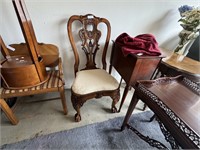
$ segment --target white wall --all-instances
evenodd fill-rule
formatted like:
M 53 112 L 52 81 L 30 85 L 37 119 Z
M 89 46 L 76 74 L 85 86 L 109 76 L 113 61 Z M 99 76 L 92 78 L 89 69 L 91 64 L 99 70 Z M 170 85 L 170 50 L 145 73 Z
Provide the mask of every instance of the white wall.
M 73 70 L 73 62 L 74 64 L 73 53 L 69 41 L 67 33 L 67 24 L 68 18 L 72 15 L 84 15 L 88 13 L 91 13 L 97 16 L 106 18 L 110 21 L 112 29 L 111 39 L 115 40 L 117 36 L 123 32 L 127 32 L 129 35 L 134 36 L 145 33 L 150 33 L 154 34 L 159 45 L 167 49 L 174 49 L 178 42 L 178 34 L 182 29 L 177 21 L 180 17 L 178 9 L 181 5 L 199 6 L 200 0 L 83 0 L 25 0 L 25 2 L 33 24 L 38 42 L 51 43 L 57 45 L 60 51 L 60 56 L 62 57 L 63 61 L 64 74 L 67 88 L 71 86 L 74 77 Z M 24 41 L 20 27 L 11 0 L 0 0 L 0 32 L 3 39 L 6 44 L 19 43 Z M 117 73 L 113 74 L 118 78 Z M 110 54 L 110 47 L 108 52 Z

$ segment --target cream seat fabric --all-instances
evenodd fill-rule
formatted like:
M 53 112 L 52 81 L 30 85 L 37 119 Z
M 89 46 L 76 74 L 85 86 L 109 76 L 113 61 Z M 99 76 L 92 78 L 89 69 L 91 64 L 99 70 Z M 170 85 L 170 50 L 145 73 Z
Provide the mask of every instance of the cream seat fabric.
M 83 95 L 86 94 L 99 91 L 103 91 L 114 90 L 118 88 L 119 86 L 119 85 L 118 81 L 103 69 L 94 69 L 92 70 L 84 70 L 77 72 L 76 77 L 72 86 L 72 90 L 77 94 Z

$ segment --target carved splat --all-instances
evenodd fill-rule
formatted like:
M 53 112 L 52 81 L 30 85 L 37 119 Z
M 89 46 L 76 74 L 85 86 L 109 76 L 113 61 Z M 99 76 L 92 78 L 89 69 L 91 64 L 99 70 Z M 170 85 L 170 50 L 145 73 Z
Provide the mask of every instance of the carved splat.
M 87 60 L 86 69 L 91 69 L 96 68 L 95 58 L 96 56 L 97 50 L 99 50 L 99 45 L 98 43 L 101 36 L 101 31 L 98 30 L 97 27 L 99 20 L 100 19 L 92 16 L 91 18 L 87 16 L 83 18 L 83 28 L 79 31 L 79 35 L 82 41 L 82 48 L 86 55 Z
M 82 24 L 81 28 L 78 33 L 82 43 L 81 42 L 81 47 L 84 52 L 85 53 L 87 62 L 86 63 L 86 67 L 83 69 L 95 69 L 97 68 L 95 60 L 97 52 L 100 48 L 99 40 L 101 37 L 101 32 L 98 28 L 99 23 L 103 23 L 106 24 L 107 28 L 107 32 L 106 39 L 104 46 L 102 49 L 103 53 L 102 58 L 103 69 L 106 69 L 106 62 L 105 57 L 106 55 L 109 42 L 110 34 L 110 25 L 107 19 L 97 17 L 91 14 L 86 14 L 88 15 L 80 16 L 74 15 L 69 19 L 68 26 L 69 38 L 71 42 L 72 43 L 74 43 L 74 38 L 72 33 L 71 32 L 72 27 L 72 23 L 77 20 Z M 75 75 L 78 70 L 79 62 L 79 57 L 77 51 L 78 51 L 76 46 L 75 44 L 72 44 L 72 47 L 75 55 L 75 66 L 74 64 L 75 73 Z

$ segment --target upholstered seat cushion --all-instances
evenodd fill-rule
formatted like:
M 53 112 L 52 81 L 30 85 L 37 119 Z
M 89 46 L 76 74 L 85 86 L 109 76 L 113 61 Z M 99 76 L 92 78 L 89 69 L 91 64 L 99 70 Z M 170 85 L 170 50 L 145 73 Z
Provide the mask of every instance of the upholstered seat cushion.
M 93 69 L 91 70 L 85 70 L 77 72 L 76 77 L 74 81 L 72 86 L 72 90 L 74 93 L 82 95 L 87 94 L 98 91 L 102 91 L 113 90 L 117 89 L 119 85 L 118 81 L 112 76 L 104 70 L 102 69 Z
M 4 98 L 13 96 L 17 96 L 24 95 L 22 96 L 33 94 L 37 93 L 35 94 L 37 94 L 41 93 L 45 91 L 47 92 L 52 91 L 52 89 L 58 88 L 63 86 L 64 84 L 59 75 L 59 71 L 57 70 L 53 70 L 55 71 L 50 71 L 48 72 L 49 76 L 49 79 L 45 82 L 41 84 L 30 88 L 18 89 L 7 89 L 2 87 L 1 89 L 0 87 L 0 94 L 2 98 Z

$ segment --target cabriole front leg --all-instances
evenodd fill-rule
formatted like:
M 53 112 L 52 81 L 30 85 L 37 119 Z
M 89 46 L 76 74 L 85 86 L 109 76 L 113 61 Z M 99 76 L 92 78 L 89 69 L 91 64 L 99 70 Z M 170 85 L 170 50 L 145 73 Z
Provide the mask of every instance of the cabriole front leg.
M 120 92 L 118 89 L 117 92 L 114 92 L 116 93 L 112 96 L 110 97 L 113 99 L 111 109 L 112 112 L 115 113 L 117 112 L 117 109 L 115 105 L 116 105 L 120 98 Z
M 81 121 L 80 108 L 81 108 L 83 104 L 81 102 L 80 104 L 80 100 L 77 98 L 78 97 L 72 94 L 71 99 L 73 107 L 77 112 L 75 115 L 75 120 L 76 122 L 80 122 Z

